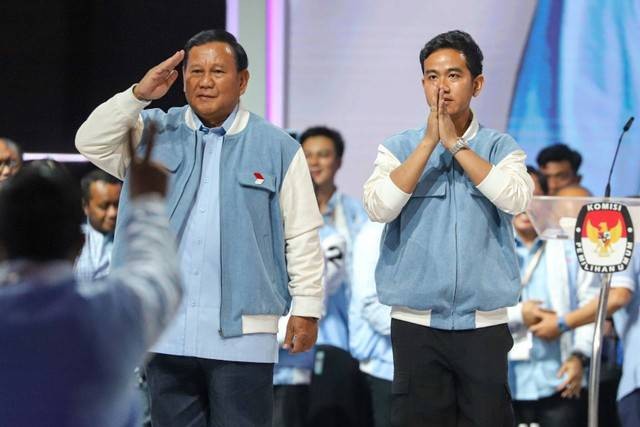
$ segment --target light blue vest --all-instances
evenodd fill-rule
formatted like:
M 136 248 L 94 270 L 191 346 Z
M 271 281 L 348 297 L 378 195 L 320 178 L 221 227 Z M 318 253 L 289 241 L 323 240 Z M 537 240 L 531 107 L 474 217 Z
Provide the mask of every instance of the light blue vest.
M 220 173 L 221 287 L 220 334 L 226 337 L 242 335 L 242 315 L 285 315 L 290 304 L 289 281 L 286 266 L 284 233 L 279 200 L 283 179 L 300 145 L 286 133 L 258 116 L 251 113 L 247 126 L 238 133 L 224 136 L 221 154 Z M 154 160 L 164 165 L 169 170 L 169 186 L 166 203 L 171 229 L 180 238 L 198 189 L 202 167 L 203 145 L 200 135 L 186 124 L 184 117 L 188 106 L 171 109 L 166 113 L 159 109 L 144 110 L 142 114 L 145 125 L 144 142 L 149 123 L 153 122 L 158 130 L 153 155 Z M 120 229 L 129 210 L 128 202 L 129 182 L 126 176 L 120 200 L 119 217 L 116 227 L 112 262 L 115 268 L 127 257 L 119 237 Z M 255 172 L 260 173 L 264 179 L 260 184 L 256 182 Z M 144 143 L 137 148 L 143 153 Z
M 475 329 L 475 311 L 488 311 L 515 305 L 518 299 L 520 281 L 511 222 L 512 216 L 496 208 L 475 186 L 449 152 L 439 143 L 431 155 L 415 190 L 397 218 L 385 227 L 381 245 L 381 254 L 375 271 L 378 294 L 382 303 L 394 306 L 402 306 L 418 310 L 431 310 L 431 327 L 449 330 Z M 495 165 L 513 151 L 521 149 L 510 136 L 481 126 L 478 133 L 470 142 L 473 152 Z M 404 162 L 418 145 L 424 132 L 424 127 L 406 131 L 387 140 L 384 145 L 400 162 Z

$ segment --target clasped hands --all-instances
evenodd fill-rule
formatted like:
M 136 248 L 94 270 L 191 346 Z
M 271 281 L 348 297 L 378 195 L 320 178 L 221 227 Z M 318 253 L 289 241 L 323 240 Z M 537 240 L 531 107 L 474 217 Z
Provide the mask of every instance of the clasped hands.
M 558 317 L 555 311 L 543 308 L 540 306 L 542 302 L 538 300 L 527 300 L 522 303 L 522 312 L 523 322 L 528 328 L 531 333 L 538 338 L 548 341 L 552 341 L 560 337 L 561 333 L 558 327 Z M 574 356 L 570 356 L 562 365 L 557 374 L 558 379 L 566 375 L 565 379 L 556 389 L 561 392 L 561 396 L 565 398 L 575 398 L 579 397 L 582 383 L 583 372 L 582 361 Z
M 441 142 L 445 148 L 450 149 L 456 142 L 458 137 L 455 126 L 446 106 L 446 98 L 449 90 L 443 86 L 438 86 L 437 91 L 433 91 L 432 95 L 428 97 L 428 103 L 430 107 L 430 112 L 427 119 L 427 126 L 424 137 L 428 144 L 434 145 Z

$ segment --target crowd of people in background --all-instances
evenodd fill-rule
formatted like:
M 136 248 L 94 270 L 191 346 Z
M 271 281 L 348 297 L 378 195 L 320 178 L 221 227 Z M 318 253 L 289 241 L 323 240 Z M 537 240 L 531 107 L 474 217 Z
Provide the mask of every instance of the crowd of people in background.
M 346 144 L 338 131 L 324 126 L 316 126 L 303 131 L 298 138 L 308 164 L 318 205 L 325 223 L 319 231 L 325 262 L 325 312 L 319 323 L 318 342 L 309 352 L 294 354 L 283 348 L 287 317 L 281 319 L 279 360 L 274 369 L 274 427 L 330 426 L 390 426 L 394 364 L 390 336 L 391 324 L 390 307 L 380 303 L 376 293 L 375 272 L 384 225 L 369 220 L 359 200 L 340 192 L 335 182 L 341 165 Z M 586 385 L 593 330 L 591 320 L 567 321 L 574 311 L 593 304 L 600 288 L 600 276 L 579 269 L 572 245 L 558 240 L 541 240 L 527 214 L 519 213 L 513 219 L 522 285 L 520 304 L 509 309 L 509 326 L 515 343 L 509 355 L 509 381 L 517 425 L 580 426 L 586 423 Z M 82 226 L 85 241 L 75 261 L 75 276 L 78 281 L 94 281 L 108 276 L 122 182 L 108 173 L 96 169 L 85 175 L 80 185 L 85 222 Z M 636 390 L 632 380 L 626 378 L 616 392 L 623 360 L 633 367 L 637 356 L 620 343 L 620 337 L 632 339 L 635 334 L 639 257 L 635 257 L 630 271 L 614 276 L 609 305 L 616 322 L 609 318 L 608 335 L 605 340 L 603 391 L 601 409 L 604 425 L 618 425 L 614 403 L 616 395 L 622 399 Z M 543 149 L 537 157 L 537 167 L 527 166 L 535 186 L 534 195 L 554 195 L 560 197 L 588 197 L 592 194 L 580 184 L 580 154 L 562 143 Z M 5 138 L 0 140 L 1 180 L 6 181 L 23 166 L 22 152 L 18 144 Z
M 81 152 L 103 169 L 86 174 L 78 187 L 61 164 L 47 160 L 24 165 L 20 145 L 6 138 L 0 139 L 0 235 L 5 262 L 0 290 L 0 337 L 15 346 L 0 353 L 2 402 L 0 421 L 23 419 L 36 425 L 46 413 L 63 425 L 209 425 L 237 425 L 386 427 L 393 424 L 392 402 L 414 392 L 409 373 L 399 381 L 394 371 L 412 359 L 394 360 L 391 335 L 393 317 L 398 340 L 420 335 L 403 335 L 423 319 L 421 312 L 381 304 L 375 275 L 380 255 L 393 243 L 392 218 L 374 223 L 369 217 L 389 215 L 379 195 L 392 167 L 383 166 L 396 146 L 391 142 L 380 149 L 375 172 L 369 182 L 368 211 L 360 200 L 343 193 L 335 184 L 347 144 L 338 130 L 318 125 L 299 133 L 297 144 L 285 133 L 237 104 L 249 78 L 245 51 L 229 33 L 212 31 L 194 35 L 185 48 L 150 70 L 140 82 L 100 105 L 80 128 L 76 143 Z M 514 242 L 521 286 L 518 304 L 508 308 L 508 328 L 514 343 L 508 357 L 508 395 L 513 407 L 516 426 L 583 426 L 586 421 L 586 386 L 600 276 L 580 270 L 572 246 L 565 241 L 541 240 L 529 216 L 517 208 L 523 199 L 512 201 Z M 606 406 L 617 397 L 602 393 L 602 425 L 640 425 L 640 386 L 638 382 L 640 326 L 638 321 L 640 256 L 637 252 L 628 271 L 614 275 L 609 305 L 610 324 L 605 364 L 615 385 L 623 374 L 617 392 L 618 406 Z M 562 143 L 544 148 L 527 171 L 537 196 L 588 197 L 591 193 L 580 185 L 581 154 Z M 162 97 L 177 78 L 175 67 L 182 62 L 189 109 L 143 110 L 152 100 Z M 30 350 L 29 339 L 53 345 L 64 355 L 47 361 Z M 84 395 L 44 396 L 48 388 L 32 388 L 29 381 L 39 379 L 54 387 L 83 390 Z M 135 380 L 141 388 L 141 399 L 152 401 L 142 422 L 130 404 Z M 60 301 L 52 313 L 38 290 L 43 285 L 62 282 L 44 297 Z M 446 191 L 435 181 L 417 197 L 442 197 Z M 223 87 L 213 109 L 205 77 Z M 271 141 L 277 150 L 251 143 L 247 135 Z M 436 128 L 448 119 L 430 103 Z M 468 132 L 481 132 L 475 115 L 465 125 Z M 39 222 L 48 222 L 31 230 L 28 245 L 19 233 Z M 62 258 L 73 262 L 73 273 L 52 262 Z M 516 148 L 502 158 L 521 161 Z M 454 373 L 471 383 L 463 365 Z M 16 414 L 26 407 L 20 401 L 29 401 L 31 415 Z M 255 290 L 246 284 L 256 282 L 269 284 Z M 91 416 L 109 417 L 101 423 L 86 419 Z M 514 173 L 513 186 L 527 184 Z M 468 335 L 464 340 L 486 339 L 485 335 Z M 275 285 L 286 277 L 287 289 Z M 314 258 L 321 250 L 324 266 Z M 145 364 L 141 356 L 153 346 Z M 214 332 L 201 326 L 215 323 Z M 168 205 L 171 214 L 169 222 L 164 216 Z M 291 301 L 291 313 L 281 317 Z M 395 319 L 414 319 L 399 325 Z

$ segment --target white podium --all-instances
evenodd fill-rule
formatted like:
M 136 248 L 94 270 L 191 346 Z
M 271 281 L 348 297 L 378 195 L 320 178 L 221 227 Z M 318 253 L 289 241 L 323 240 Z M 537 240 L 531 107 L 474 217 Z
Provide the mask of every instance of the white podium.
M 577 232 L 579 236 L 583 224 L 577 224 L 578 215 L 583 206 L 589 204 L 597 204 L 598 208 L 606 209 L 613 204 L 621 204 L 627 207 L 631 223 L 626 225 L 635 242 L 640 240 L 640 233 L 635 233 L 633 224 L 640 224 L 640 198 L 623 198 L 535 196 L 531 202 L 527 212 L 540 238 L 544 240 L 557 239 L 574 240 Z M 606 314 L 606 308 L 612 273 L 602 273 L 602 283 L 594 332 L 593 349 L 590 366 L 589 389 L 589 427 L 598 427 L 598 406 L 602 335 L 602 329 Z

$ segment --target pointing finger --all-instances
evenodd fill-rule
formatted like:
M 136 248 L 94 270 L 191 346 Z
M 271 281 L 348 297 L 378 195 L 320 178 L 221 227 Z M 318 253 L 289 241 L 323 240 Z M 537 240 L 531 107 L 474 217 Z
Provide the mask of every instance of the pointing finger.
M 134 162 L 136 157 L 134 145 L 133 141 L 134 137 L 134 129 L 131 129 L 129 133 L 129 139 L 128 137 L 127 147 L 130 158 L 132 163 Z
M 157 131 L 157 127 L 153 124 L 152 123 L 149 127 L 148 132 L 146 148 L 144 158 L 144 162 L 147 163 L 150 161 L 152 150 L 153 152 L 153 147 L 155 143 L 155 138 Z

